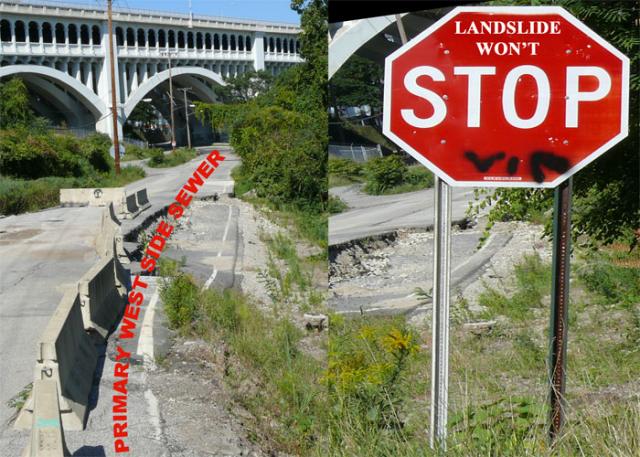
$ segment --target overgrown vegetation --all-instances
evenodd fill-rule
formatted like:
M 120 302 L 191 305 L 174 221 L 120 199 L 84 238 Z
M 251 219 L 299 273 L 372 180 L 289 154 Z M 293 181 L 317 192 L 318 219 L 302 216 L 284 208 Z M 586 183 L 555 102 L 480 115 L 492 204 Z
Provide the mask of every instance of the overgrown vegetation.
M 328 210 L 330 214 L 337 214 L 342 212 L 348 209 L 348 205 L 344 201 L 338 197 L 331 195 L 330 194 L 328 204 Z
M 225 378 L 236 394 L 233 398 L 253 414 L 253 418 L 245 421 L 245 425 L 262 445 L 275 453 L 284 452 L 297 455 L 312 455 L 316 449 L 326 448 L 326 391 L 320 381 L 326 361 L 309 353 L 309 345 L 323 345 L 324 335 L 300 329 L 293 316 L 300 311 L 319 310 L 324 298 L 313 286 L 314 270 L 326 268 L 324 259 L 299 258 L 294 241 L 282 232 L 271 235 L 262 234 L 269 251 L 269 260 L 261 275 L 270 297 L 267 310 L 253 299 L 236 291 L 204 290 L 191 276 L 181 273 L 177 262 L 168 260 L 160 265 L 161 273 L 170 276 L 161 287 L 161 296 L 170 325 L 184 335 L 199 337 L 218 345 L 223 344 L 228 351 L 225 360 Z
M 508 297 L 498 289 L 486 286 L 486 290 L 478 298 L 479 304 L 486 308 L 485 315 L 491 317 L 499 315 L 518 321 L 524 321 L 532 317 L 531 313 L 532 309 L 543 307 L 543 297 L 550 295 L 551 273 L 550 265 L 543 263 L 538 255 L 524 256 L 522 263 L 514 267 L 513 279 L 515 279 L 516 290 L 512 296 Z
M 121 186 L 144 177 L 144 171 L 137 167 L 124 168 L 119 176 L 115 175 L 113 159 L 108 155 L 111 144 L 109 137 L 98 133 L 82 139 L 67 135 L 54 134 L 48 128 L 43 119 L 35 117 L 30 109 L 27 89 L 22 80 L 15 78 L 0 84 L 0 109 L 2 121 L 0 132 L 0 214 L 17 214 L 27 211 L 34 211 L 59 204 L 59 189 L 67 187 L 98 187 Z
M 329 156 L 328 162 L 329 182 L 329 187 L 333 187 L 349 185 L 355 183 L 364 181 L 364 170 L 362 164 L 351 160 Z
M 407 366 L 418 351 L 418 337 L 399 320 L 387 319 L 345 319 L 339 316 L 333 316 L 329 341 L 328 365 L 325 381 L 327 385 L 331 407 L 331 418 L 328 432 L 331 444 L 330 455 L 395 455 L 394 453 L 384 454 L 370 454 L 375 449 L 391 451 L 395 446 L 387 444 L 395 442 L 402 443 L 406 401 Z
M 447 455 L 466 457 L 479 455 L 500 456 L 636 456 L 640 437 L 640 400 L 637 396 L 640 373 L 640 324 L 637 291 L 638 254 L 619 247 L 593 257 L 589 256 L 574 266 L 582 280 L 572 282 L 569 326 L 567 408 L 566 425 L 554 450 L 548 447 L 546 422 L 548 323 L 548 310 L 541 306 L 551 291 L 550 267 L 536 256 L 525 257 L 500 290 L 490 289 L 494 301 L 479 301 L 486 309 L 481 312 L 470 312 L 464 299 L 453 305 L 452 315 L 466 317 L 452 320 L 451 336 L 449 433 Z M 414 334 L 408 331 L 402 318 L 381 318 L 367 317 L 348 319 L 334 316 L 331 322 L 328 374 L 333 411 L 328 431 L 331 441 L 330 456 L 416 457 L 437 456 L 428 445 L 430 362 L 430 329 Z M 397 342 L 417 349 L 403 359 L 403 364 L 388 394 L 382 394 L 400 421 L 394 423 L 376 422 L 380 410 L 372 393 L 385 377 L 378 374 L 392 368 L 399 358 L 385 359 L 384 335 L 390 335 L 392 327 Z M 472 333 L 464 329 L 463 322 L 500 318 L 490 331 Z M 356 396 L 349 401 L 333 398 L 340 383 Z
M 165 168 L 177 166 L 188 162 L 197 156 L 197 152 L 195 149 L 181 148 L 166 154 L 161 149 L 153 149 L 149 155 L 150 159 L 148 162 L 148 166 L 154 168 Z
M 590 251 L 585 256 L 585 263 L 578 271 L 578 275 L 588 291 L 594 294 L 597 298 L 596 302 L 604 305 L 608 304 L 622 307 L 627 309 L 632 308 L 640 303 L 640 249 L 629 252 L 627 247 L 618 243 L 609 249 L 596 252 Z
M 126 161 L 141 160 L 149 157 L 154 154 L 157 148 L 145 148 L 132 144 L 125 144 L 125 153 L 124 157 L 120 157 L 122 161 Z
M 203 121 L 209 122 L 215 130 L 226 129 L 230 134 L 230 143 L 242 160 L 242 165 L 234 175 L 238 189 L 254 190 L 256 201 L 282 213 L 292 213 L 291 219 L 301 233 L 320 245 L 326 245 L 327 193 L 327 144 L 326 86 L 327 44 L 327 0 L 294 0 L 291 7 L 301 14 L 301 53 L 306 62 L 289 68 L 271 82 L 261 74 L 253 74 L 228 80 L 223 96 L 227 96 L 232 102 L 224 105 L 196 103 L 196 116 Z M 310 222 L 317 224 L 316 228 L 309 227 Z
M 346 159 L 329 157 L 329 183 L 330 187 L 347 185 L 360 182 L 364 183 L 363 190 L 367 193 L 374 195 L 404 193 L 432 187 L 434 183 L 434 178 L 432 173 L 421 165 L 414 165 L 408 166 L 399 155 L 392 155 L 373 159 L 363 164 Z
M 0 214 L 7 215 L 34 211 L 59 205 L 60 201 L 59 192 L 61 188 L 121 187 L 131 182 L 141 179 L 145 176 L 144 170 L 138 167 L 123 167 L 119 176 L 114 173 L 102 174 L 85 177 L 46 177 L 29 180 L 8 178 L 0 176 Z

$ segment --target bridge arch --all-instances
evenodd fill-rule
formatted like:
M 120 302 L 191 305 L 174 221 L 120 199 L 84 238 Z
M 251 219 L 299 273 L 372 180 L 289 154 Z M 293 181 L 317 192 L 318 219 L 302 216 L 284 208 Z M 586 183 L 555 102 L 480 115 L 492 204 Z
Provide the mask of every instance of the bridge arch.
M 103 101 L 93 92 L 86 86 L 76 79 L 61 71 L 47 66 L 35 65 L 21 65 L 12 65 L 0 67 L 0 79 L 8 76 L 33 75 L 37 75 L 57 82 L 74 95 L 76 99 L 94 115 L 96 119 L 100 118 L 106 111 L 106 107 Z
M 152 90 L 169 78 L 169 70 L 164 70 L 145 80 L 130 96 L 126 102 L 124 108 L 124 114 L 125 120 L 131 114 L 138 103 Z M 226 85 L 219 74 L 207 69 L 200 67 L 176 67 L 171 69 L 172 77 L 177 77 L 182 75 L 191 76 L 198 76 L 213 83 L 221 85 Z

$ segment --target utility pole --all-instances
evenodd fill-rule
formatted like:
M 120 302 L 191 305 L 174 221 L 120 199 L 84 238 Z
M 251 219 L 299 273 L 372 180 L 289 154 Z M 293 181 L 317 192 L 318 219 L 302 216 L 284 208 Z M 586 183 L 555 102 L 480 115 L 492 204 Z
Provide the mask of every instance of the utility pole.
M 109 53 L 111 85 L 111 106 L 113 125 L 113 143 L 114 149 L 115 171 L 116 175 L 120 175 L 120 152 L 118 132 L 118 118 L 116 98 L 115 66 L 114 63 L 113 37 L 112 16 L 112 0 L 107 0 L 108 20 Z
M 169 72 L 169 76 L 170 94 L 169 92 L 170 100 L 171 129 L 172 141 L 171 143 L 172 147 L 172 151 L 175 152 L 176 145 L 175 130 L 174 105 L 173 91 L 172 76 L 172 71 L 171 52 L 161 53 L 164 55 L 166 54 L 168 58 Z
M 188 87 L 190 88 L 180 88 L 179 90 L 183 91 L 184 97 L 185 111 L 186 127 L 187 133 L 188 147 L 190 150 L 192 146 L 191 141 L 191 140 L 188 109 L 189 107 L 188 103 L 187 92 L 192 88 Z

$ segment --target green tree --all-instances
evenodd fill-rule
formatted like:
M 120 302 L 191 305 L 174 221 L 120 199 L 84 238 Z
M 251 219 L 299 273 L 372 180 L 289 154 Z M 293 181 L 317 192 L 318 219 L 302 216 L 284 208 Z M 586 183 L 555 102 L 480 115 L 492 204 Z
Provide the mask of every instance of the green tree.
M 142 102 L 138 103 L 126 121 L 137 122 L 142 122 L 144 126 L 154 123 L 156 120 L 156 111 L 151 103 Z
M 305 60 L 302 78 L 307 84 L 306 95 L 316 97 L 319 105 L 326 108 L 328 99 L 327 88 L 327 75 L 328 59 L 327 55 L 328 41 L 328 24 L 327 20 L 328 14 L 328 0 L 291 0 L 291 8 L 301 15 L 301 24 L 302 32 L 300 36 L 301 46 L 301 55 Z
M 277 209 L 290 212 L 301 233 L 320 244 L 326 243 L 327 189 L 327 79 L 327 0 L 300 0 L 292 2 L 292 8 L 302 15 L 301 54 L 305 60 L 280 74 L 255 97 L 249 97 L 247 85 L 250 80 L 234 79 L 230 90 L 220 89 L 226 104 L 196 103 L 196 117 L 209 123 L 216 129 L 224 128 L 230 132 L 230 142 L 236 152 L 242 159 L 242 165 L 234 173 L 237 189 L 254 189 L 256 194 Z
M 22 79 L 16 78 L 12 78 L 4 83 L 0 83 L 0 129 L 4 129 L 19 126 L 27 126 L 35 117 L 29 105 L 29 94 L 27 88 Z
M 632 231 L 640 228 L 640 132 L 639 125 L 640 81 L 640 40 L 638 24 L 640 17 L 640 3 L 621 0 L 605 2 L 593 0 L 558 0 L 554 1 L 528 0 L 494 3 L 499 4 L 539 5 L 554 4 L 565 8 L 629 57 L 631 61 L 629 134 L 626 139 L 577 174 L 574 179 L 574 209 L 573 224 L 574 236 L 587 235 L 595 242 L 610 243 L 617 239 L 631 237 Z M 493 193 L 484 192 L 485 198 L 475 205 L 475 210 L 491 201 L 496 202 L 489 215 L 490 221 L 517 219 L 526 219 L 552 208 L 553 191 L 537 189 L 499 189 Z
M 253 71 L 226 78 L 226 86 L 217 86 L 213 89 L 215 93 L 223 103 L 238 103 L 247 102 L 258 95 L 266 93 L 273 83 L 274 77 L 267 71 L 262 70 L 258 71 Z
M 333 104 L 341 107 L 369 105 L 374 108 L 380 108 L 382 104 L 382 68 L 373 62 L 357 55 L 353 55 L 336 73 L 332 78 L 330 84 L 330 90 Z

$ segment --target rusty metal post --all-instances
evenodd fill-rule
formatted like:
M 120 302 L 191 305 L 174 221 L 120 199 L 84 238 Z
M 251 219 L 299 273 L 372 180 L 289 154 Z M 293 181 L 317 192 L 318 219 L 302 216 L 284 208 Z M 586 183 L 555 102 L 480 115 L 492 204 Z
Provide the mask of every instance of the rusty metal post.
M 120 147 L 118 131 L 118 109 L 116 97 L 116 79 L 114 59 L 113 33 L 112 18 L 112 0 L 107 0 L 108 26 L 109 52 L 110 79 L 111 91 L 111 111 L 113 127 L 113 136 L 114 156 L 115 174 L 119 175 L 121 171 L 120 160 Z
M 552 445 L 559 435 L 563 424 L 565 403 L 564 398 L 566 378 L 566 359 L 570 269 L 572 177 L 555 188 L 554 203 L 552 277 L 550 335 L 549 370 L 550 387 L 549 398 L 549 438 Z

